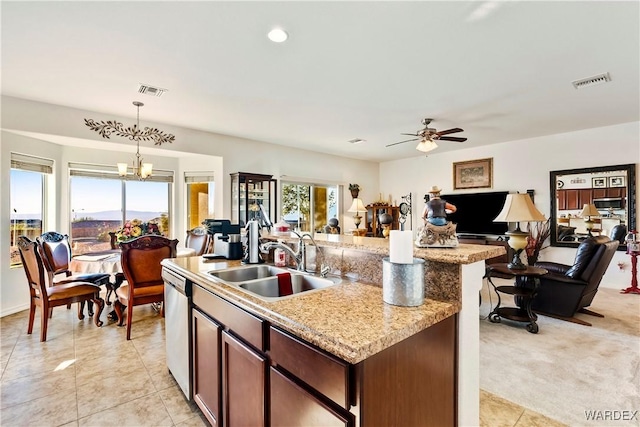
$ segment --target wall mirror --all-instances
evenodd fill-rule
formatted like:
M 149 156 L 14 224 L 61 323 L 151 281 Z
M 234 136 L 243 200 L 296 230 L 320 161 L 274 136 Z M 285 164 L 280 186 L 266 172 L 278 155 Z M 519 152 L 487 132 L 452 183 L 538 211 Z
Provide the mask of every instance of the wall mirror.
M 622 234 L 619 250 L 626 250 L 624 238 L 629 230 L 635 230 L 636 206 L 635 190 L 636 172 L 636 164 L 621 165 L 554 171 L 550 171 L 551 217 L 551 246 L 577 247 L 588 235 L 605 235 L 613 238 L 613 232 L 617 237 Z M 597 214 L 585 218 L 582 211 L 586 204 L 596 208 Z

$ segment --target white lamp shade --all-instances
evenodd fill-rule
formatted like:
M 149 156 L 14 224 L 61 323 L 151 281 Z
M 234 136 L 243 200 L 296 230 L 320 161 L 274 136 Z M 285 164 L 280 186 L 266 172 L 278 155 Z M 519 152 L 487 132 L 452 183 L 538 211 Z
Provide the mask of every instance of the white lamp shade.
M 428 152 L 437 148 L 439 146 L 433 140 L 429 139 L 423 139 L 416 147 L 417 150 L 423 152 Z
M 363 203 L 361 199 L 357 198 L 354 198 L 351 206 L 348 210 L 348 212 L 354 212 L 356 213 L 361 212 L 365 212 L 366 208 Z
M 595 216 L 600 216 L 600 214 L 595 205 L 591 204 L 584 204 L 583 209 L 581 213 L 581 215 L 583 218 Z
M 506 198 L 504 206 L 502 210 L 494 220 L 494 222 L 519 222 L 523 221 L 530 222 L 541 222 L 546 220 L 543 214 L 536 208 L 528 194 L 524 193 L 522 194 L 508 194 Z
M 117 163 L 118 170 L 118 174 L 121 176 L 126 176 L 128 167 L 127 163 Z

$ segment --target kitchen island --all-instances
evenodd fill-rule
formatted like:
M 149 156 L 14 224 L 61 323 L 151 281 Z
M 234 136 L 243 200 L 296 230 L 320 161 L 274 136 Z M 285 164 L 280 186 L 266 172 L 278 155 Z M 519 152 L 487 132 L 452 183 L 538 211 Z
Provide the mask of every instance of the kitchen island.
M 221 337 L 208 344 L 208 352 L 218 352 L 223 360 L 214 362 L 227 384 L 253 367 L 261 382 L 250 389 L 264 389 L 266 394 L 254 397 L 251 401 L 265 406 L 257 417 L 274 425 L 298 421 L 301 425 L 310 424 L 309 414 L 326 413 L 340 425 L 474 425 L 478 423 L 478 292 L 484 272 L 483 260 L 503 254 L 504 248 L 462 244 L 456 249 L 415 249 L 414 257 L 425 259 L 425 303 L 418 307 L 397 307 L 382 302 L 382 257 L 388 256 L 388 241 L 374 238 L 343 236 L 317 235 L 316 242 L 322 250 L 323 262 L 344 278 L 340 284 L 318 291 L 303 293 L 276 301 L 266 301 L 215 279 L 208 272 L 238 266 L 238 261 L 208 261 L 198 257 L 164 260 L 164 266 L 194 282 L 194 339 L 208 320 Z M 237 386 L 222 389 L 223 398 L 211 390 L 215 416 L 208 414 L 209 421 L 215 424 L 226 410 L 229 422 L 236 413 L 232 397 Z M 302 403 L 303 412 L 292 411 L 285 403 L 290 400 Z M 235 319 L 237 309 L 256 327 L 246 327 L 247 322 Z M 248 364 L 234 367 L 232 360 L 246 360 Z M 471 298 L 468 311 L 464 298 Z M 316 370 L 320 378 L 309 378 Z M 328 419 L 320 417 L 318 422 L 327 423 Z M 329 366 L 329 373 L 322 370 L 325 365 Z M 239 354 L 251 354 L 243 359 Z

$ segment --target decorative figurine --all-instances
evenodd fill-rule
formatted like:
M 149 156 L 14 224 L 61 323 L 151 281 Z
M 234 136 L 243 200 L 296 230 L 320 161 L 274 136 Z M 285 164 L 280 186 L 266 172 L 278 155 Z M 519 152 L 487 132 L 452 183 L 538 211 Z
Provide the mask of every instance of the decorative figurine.
M 388 238 L 390 233 L 391 225 L 393 222 L 393 217 L 390 213 L 385 212 L 379 215 L 379 221 L 382 226 L 382 233 L 384 238 Z
M 325 233 L 330 234 L 340 234 L 340 228 L 338 219 L 334 217 L 334 218 L 329 219 L 328 224 L 324 226 L 323 230 L 324 230 Z
M 456 247 L 459 243 L 456 234 L 456 225 L 446 218 L 447 214 L 456 212 L 457 209 L 455 205 L 451 204 L 440 198 L 441 189 L 436 186 L 432 186 L 429 192 L 430 197 L 426 201 L 422 217 L 424 221 L 424 226 L 419 229 L 415 244 L 419 247 Z

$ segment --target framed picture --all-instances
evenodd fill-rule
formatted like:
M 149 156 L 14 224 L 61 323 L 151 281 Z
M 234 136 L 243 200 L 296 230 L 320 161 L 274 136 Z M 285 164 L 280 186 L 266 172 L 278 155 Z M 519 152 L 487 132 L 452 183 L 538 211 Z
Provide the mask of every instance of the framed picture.
M 614 177 L 609 177 L 609 187 L 625 187 L 625 177 L 623 176 L 618 176 Z
M 600 178 L 592 178 L 592 188 L 603 188 L 607 187 L 607 178 L 603 177 L 598 177 Z
M 459 189 L 482 188 L 492 188 L 492 158 L 487 158 L 483 159 L 453 163 L 453 189 Z

